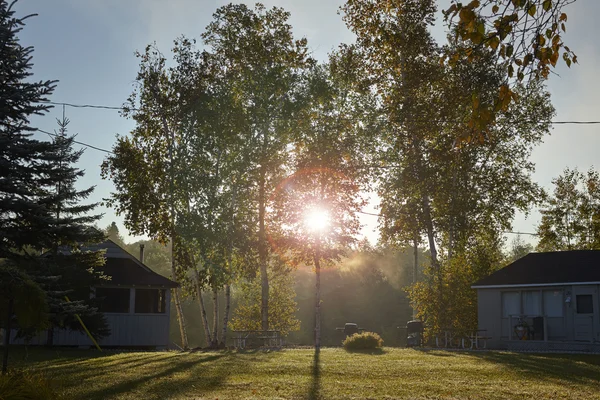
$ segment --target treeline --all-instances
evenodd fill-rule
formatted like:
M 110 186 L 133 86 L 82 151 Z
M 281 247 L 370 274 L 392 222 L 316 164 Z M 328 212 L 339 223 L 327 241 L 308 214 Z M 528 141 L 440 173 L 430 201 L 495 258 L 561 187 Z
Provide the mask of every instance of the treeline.
M 231 4 L 218 8 L 198 40 L 182 37 L 175 40 L 170 61 L 154 44 L 139 53 L 140 67 L 134 91 L 124 106 L 124 115 L 136 123 L 128 136 L 121 136 L 103 164 L 103 177 L 112 180 L 116 189 L 106 201 L 124 216 L 128 230 L 172 245 L 171 277 L 182 284 L 173 294 L 182 347 L 189 346 L 182 298 L 190 294 L 199 306 L 195 321 L 200 320 L 209 347 L 224 346 L 230 322 L 237 328 L 290 330 L 296 323 L 291 314 L 276 311 L 290 308 L 288 276 L 304 266 L 316 272 L 313 303 L 314 343 L 318 348 L 333 316 L 324 299 L 325 272 L 341 264 L 355 248 L 360 225 L 357 216 L 366 202 L 364 193 L 375 190 L 381 199 L 380 232 L 383 244 L 391 248 L 424 248 L 428 256 L 418 260 L 423 269 L 423 279 L 411 288 L 408 295 L 428 327 L 475 328 L 476 322 L 470 283 L 496 270 L 503 261 L 504 232 L 509 230 L 516 211 L 527 211 L 543 197 L 543 190 L 530 178 L 535 167 L 529 159 L 532 150 L 549 131 L 554 111 L 543 81 L 554 62 L 523 44 L 516 53 L 492 28 L 485 40 L 485 18 L 477 2 L 452 7 L 460 22 L 450 24 L 447 40 L 438 44 L 429 32 L 437 11 L 435 1 L 349 1 L 341 7 L 342 17 L 356 42 L 341 45 L 320 62 L 311 57 L 307 39 L 295 37 L 285 9 Z M 232 286 L 239 281 L 246 299 L 232 316 Z M 515 16 L 528 14 L 529 10 L 512 1 Z M 563 45 L 560 40 L 544 53 L 556 51 Z M 212 314 L 208 308 L 205 293 L 211 294 Z M 497 21 L 512 26 L 513 17 Z M 299 302 L 309 304 L 300 289 Z M 538 9 L 551 16 L 556 10 Z M 384 307 L 374 299 L 365 303 Z M 537 79 L 523 79 L 529 73 Z

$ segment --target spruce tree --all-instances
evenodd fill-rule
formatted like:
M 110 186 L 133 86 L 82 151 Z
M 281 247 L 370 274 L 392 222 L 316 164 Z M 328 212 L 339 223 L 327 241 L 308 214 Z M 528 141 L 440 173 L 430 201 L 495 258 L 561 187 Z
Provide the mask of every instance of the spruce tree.
M 5 0 L 0 0 L 0 239 L 0 258 L 13 259 L 22 258 L 25 249 L 42 241 L 45 231 L 38 229 L 48 224 L 50 215 L 43 205 L 37 202 L 37 191 L 49 173 L 48 164 L 43 162 L 53 153 L 54 143 L 33 139 L 32 134 L 36 129 L 29 125 L 29 119 L 34 115 L 43 115 L 51 107 L 47 102 L 49 96 L 54 90 L 56 81 L 32 81 L 31 63 L 33 48 L 21 46 L 16 34 L 23 28 L 24 22 L 29 16 L 22 18 L 15 17 L 13 8 L 14 2 L 9 5 Z
M 82 204 L 93 192 L 94 187 L 78 190 L 75 185 L 85 172 L 75 167 L 84 150 L 73 150 L 75 136 L 67 136 L 67 127 L 69 120 L 64 117 L 58 121 L 59 129 L 53 139 L 54 151 L 46 162 L 51 172 L 46 177 L 46 185 L 39 189 L 39 202 L 50 212 L 51 218 L 50 222 L 45 228 L 44 240 L 40 245 L 49 250 L 42 255 L 42 261 L 36 275 L 40 277 L 46 290 L 50 309 L 50 325 L 47 344 L 52 345 L 54 328 L 84 331 L 83 327 L 76 318 L 76 314 L 82 319 L 91 333 L 97 338 L 106 336 L 109 332 L 104 316 L 98 312 L 91 295 L 91 287 L 105 282 L 106 278 L 101 271 L 104 261 L 103 251 L 91 250 L 87 247 L 105 240 L 105 234 L 92 226 L 102 216 L 93 212 L 98 203 Z
M 49 222 L 51 213 L 38 201 L 37 192 L 49 171 L 45 162 L 53 152 L 54 144 L 31 138 L 35 129 L 28 124 L 31 116 L 45 114 L 51 106 L 45 102 L 54 89 L 56 81 L 31 81 L 31 63 L 33 48 L 20 46 L 17 34 L 22 28 L 27 17 L 17 18 L 12 7 L 15 3 L 8 4 L 5 0 L 0 0 L 0 292 L 1 327 L 9 330 L 16 315 L 18 324 L 33 330 L 43 329 L 45 317 L 36 316 L 43 308 L 29 296 L 25 295 L 25 291 L 32 293 L 42 293 L 41 289 L 24 270 L 23 264 L 35 264 L 37 259 L 30 249 L 42 240 L 44 233 L 40 228 Z M 5 335 L 2 371 L 6 373 L 10 335 Z M 36 323 L 24 324 L 24 317 Z M 41 294 L 38 298 L 45 305 L 45 297 Z M 24 291 L 19 288 L 29 288 Z

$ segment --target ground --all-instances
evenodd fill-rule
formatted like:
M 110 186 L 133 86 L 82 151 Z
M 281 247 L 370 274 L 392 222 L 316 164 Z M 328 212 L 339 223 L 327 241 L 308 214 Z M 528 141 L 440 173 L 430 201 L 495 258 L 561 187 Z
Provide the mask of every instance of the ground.
M 500 352 L 452 352 L 386 348 L 381 354 L 362 354 L 348 353 L 342 349 L 326 348 L 316 357 L 313 349 L 243 352 L 130 352 L 124 353 L 71 350 L 17 349 L 12 352 L 11 363 L 13 367 L 29 367 L 40 371 L 60 385 L 66 399 L 267 399 L 394 399 L 399 398 L 422 399 L 576 399 L 600 399 L 600 355 L 566 354 L 523 354 Z

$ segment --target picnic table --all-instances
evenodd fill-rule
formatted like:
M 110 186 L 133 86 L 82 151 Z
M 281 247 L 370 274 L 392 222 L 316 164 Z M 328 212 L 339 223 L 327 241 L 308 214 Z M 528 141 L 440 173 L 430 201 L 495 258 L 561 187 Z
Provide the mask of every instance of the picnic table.
M 279 330 L 268 330 L 264 331 L 260 330 L 248 330 L 246 331 L 232 331 L 233 344 L 235 348 L 243 349 L 251 347 L 281 347 L 283 343 L 283 339 Z
M 480 343 L 486 348 L 488 339 L 492 338 L 486 335 L 487 330 L 477 330 L 467 331 L 451 328 L 445 328 L 435 335 L 435 341 L 436 347 L 451 348 L 459 348 L 480 349 Z

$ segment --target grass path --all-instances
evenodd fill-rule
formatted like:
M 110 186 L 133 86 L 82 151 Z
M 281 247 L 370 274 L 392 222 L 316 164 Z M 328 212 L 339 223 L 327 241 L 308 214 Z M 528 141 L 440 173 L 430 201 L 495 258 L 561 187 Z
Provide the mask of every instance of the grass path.
M 271 352 L 220 352 L 198 353 L 155 352 L 119 353 L 97 353 L 89 351 L 63 350 L 30 350 L 26 362 L 22 351 L 13 352 L 13 366 L 28 366 L 42 371 L 62 386 L 67 399 L 265 399 L 398 399 L 600 399 L 600 355 L 523 354 L 494 352 L 461 352 L 425 351 L 386 348 L 382 355 L 350 354 L 341 349 L 323 349 L 316 358 L 314 350 L 287 350 Z

